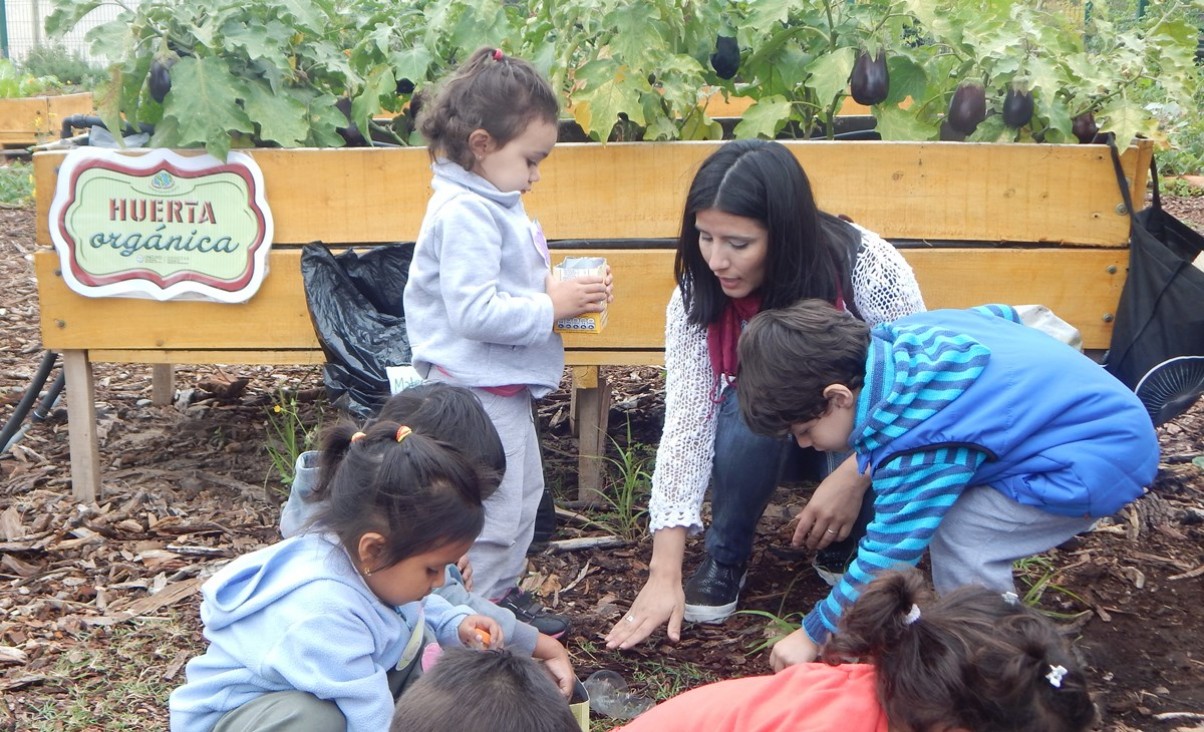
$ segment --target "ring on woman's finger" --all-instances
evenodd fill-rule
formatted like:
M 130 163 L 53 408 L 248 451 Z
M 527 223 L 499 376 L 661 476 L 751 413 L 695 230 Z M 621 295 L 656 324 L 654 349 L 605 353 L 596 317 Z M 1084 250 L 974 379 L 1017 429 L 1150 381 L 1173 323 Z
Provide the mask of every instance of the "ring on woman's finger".
M 830 528 L 828 529 L 827 529 L 825 533 L 834 534 L 838 533 L 834 530 Z
M 628 615 L 625 617 L 625 621 L 630 623 L 634 623 L 635 619 L 633 615 Z

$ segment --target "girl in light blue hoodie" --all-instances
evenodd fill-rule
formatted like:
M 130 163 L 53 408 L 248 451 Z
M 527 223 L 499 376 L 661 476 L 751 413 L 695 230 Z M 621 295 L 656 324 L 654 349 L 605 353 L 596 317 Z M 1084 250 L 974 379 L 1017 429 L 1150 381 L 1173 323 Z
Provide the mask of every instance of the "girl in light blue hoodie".
M 378 732 L 388 728 L 395 697 L 416 674 L 427 630 L 444 646 L 499 646 L 504 642 L 498 623 L 463 606 L 453 606 L 431 591 L 444 583 L 444 566 L 455 562 L 479 535 L 484 519 L 480 473 L 456 449 L 394 422 L 380 421 L 360 432 L 353 425 L 336 425 L 323 436 L 317 491 L 327 494 L 309 522 L 322 530 L 308 531 L 232 561 L 203 585 L 201 614 L 209 649 L 187 665 L 187 682 L 170 696 L 171 729 L 178 732 L 291 729 Z

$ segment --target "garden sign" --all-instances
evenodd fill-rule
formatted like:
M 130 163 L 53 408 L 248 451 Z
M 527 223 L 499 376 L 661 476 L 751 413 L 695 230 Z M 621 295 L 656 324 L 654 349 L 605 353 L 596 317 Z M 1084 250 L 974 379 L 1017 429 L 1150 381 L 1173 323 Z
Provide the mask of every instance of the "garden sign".
M 256 293 L 266 273 L 273 228 L 260 169 L 251 156 L 232 151 L 225 163 L 208 154 L 182 154 L 173 150 L 121 151 L 98 148 L 79 148 L 70 152 L 62 162 L 49 212 L 49 229 L 60 260 L 62 276 L 70 289 L 87 297 L 137 297 L 161 300 L 206 300 L 228 303 L 243 303 Z

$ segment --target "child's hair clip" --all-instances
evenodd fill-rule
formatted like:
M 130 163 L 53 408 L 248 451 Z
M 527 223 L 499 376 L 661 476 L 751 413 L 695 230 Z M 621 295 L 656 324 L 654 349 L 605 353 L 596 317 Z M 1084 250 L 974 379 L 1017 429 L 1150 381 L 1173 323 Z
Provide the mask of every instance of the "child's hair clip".
M 408 426 L 403 425 L 398 428 L 395 437 L 396 441 L 400 443 L 408 436 L 414 431 Z
M 909 626 L 913 624 L 919 620 L 921 616 L 921 609 L 917 604 L 913 604 L 908 613 L 904 616 L 903 621 L 904 625 Z
M 366 433 L 362 431 L 357 431 L 351 436 L 350 441 L 351 443 L 355 443 L 363 439 L 366 435 Z
M 493 60 L 497 62 L 501 62 L 504 58 L 504 55 L 501 49 L 494 49 L 492 56 Z
M 1019 604 L 1019 598 L 1018 594 L 1012 591 L 1009 591 L 1002 594 L 1002 598 L 1006 604 L 1011 606 L 1015 606 Z
M 1058 665 L 1051 665 L 1050 670 L 1044 677 L 1049 681 L 1050 685 L 1056 688 L 1060 688 L 1064 677 L 1067 675 L 1068 671 L 1064 666 Z

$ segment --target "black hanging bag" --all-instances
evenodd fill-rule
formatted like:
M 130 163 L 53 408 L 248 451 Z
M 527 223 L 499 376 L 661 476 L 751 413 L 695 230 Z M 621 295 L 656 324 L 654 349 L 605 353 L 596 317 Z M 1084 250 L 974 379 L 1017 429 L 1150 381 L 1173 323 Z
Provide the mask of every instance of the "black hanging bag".
M 1184 356 L 1204 357 L 1204 271 L 1193 265 L 1204 249 L 1204 236 L 1162 209 L 1156 163 L 1151 159 L 1152 205 L 1136 214 L 1117 151 L 1113 145 L 1111 151 L 1119 185 L 1132 219 L 1129 268 L 1118 306 L 1112 338 L 1104 362 L 1106 369 L 1135 391 L 1139 384 L 1174 375 L 1184 382 L 1181 371 L 1200 359 L 1178 359 Z M 1176 399 L 1183 412 L 1199 395 L 1200 386 L 1188 381 L 1176 390 L 1180 393 L 1161 397 Z M 1170 418 L 1166 405 L 1146 404 L 1156 423 Z
M 410 364 L 411 354 L 402 303 L 402 296 L 413 251 L 413 244 L 394 244 L 369 247 L 361 255 L 352 248 L 335 256 L 323 243 L 311 243 L 303 248 L 301 266 L 309 315 L 326 359 L 323 375 L 328 397 L 340 410 L 363 419 L 375 416 L 391 392 L 387 367 Z

